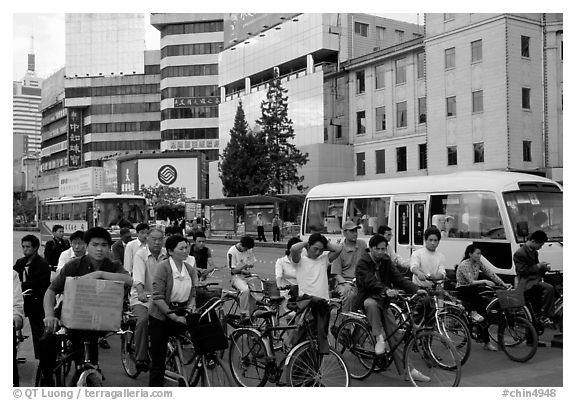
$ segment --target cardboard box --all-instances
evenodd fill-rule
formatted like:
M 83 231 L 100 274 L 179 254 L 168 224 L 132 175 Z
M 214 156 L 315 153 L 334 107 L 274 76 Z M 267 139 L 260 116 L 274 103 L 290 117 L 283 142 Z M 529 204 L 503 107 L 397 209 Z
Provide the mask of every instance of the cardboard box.
M 66 277 L 64 296 L 61 318 L 62 323 L 66 328 L 71 329 L 102 331 L 115 331 L 120 328 L 124 291 L 124 282 L 95 279 L 90 279 L 79 277 Z

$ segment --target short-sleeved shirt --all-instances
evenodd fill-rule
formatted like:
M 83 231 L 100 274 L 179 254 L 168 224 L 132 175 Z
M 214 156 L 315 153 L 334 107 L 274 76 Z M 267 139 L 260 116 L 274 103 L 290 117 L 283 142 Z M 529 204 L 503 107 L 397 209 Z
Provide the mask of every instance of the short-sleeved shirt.
M 332 263 L 331 274 L 340 274 L 344 279 L 351 280 L 355 279 L 355 267 L 362 254 L 366 251 L 367 247 L 366 243 L 362 240 L 357 240 L 354 247 L 349 247 L 345 246 L 339 256 Z
M 66 279 L 66 277 L 77 277 L 85 275 L 92 272 L 100 270 L 105 272 L 116 273 L 121 273 L 128 274 L 128 273 L 119 262 L 111 260 L 107 258 L 104 259 L 100 268 L 96 268 L 93 264 L 89 255 L 85 255 L 81 257 L 73 259 L 66 264 L 52 282 L 49 288 L 57 294 L 63 293 Z
M 299 295 L 303 295 L 306 294 L 312 296 L 320 297 L 325 299 L 329 299 L 329 292 L 327 272 L 329 264 L 329 253 L 326 252 L 315 259 L 311 259 L 306 255 L 302 254 L 299 263 L 295 263 L 296 277 L 299 289 Z
M 201 248 L 203 249 L 198 249 L 193 243 L 190 251 L 190 255 L 194 257 L 196 262 L 196 267 L 200 269 L 207 269 L 208 263 L 208 259 L 211 258 L 211 252 L 209 248 L 205 247 Z
M 235 245 L 228 250 L 227 255 L 227 261 L 230 255 L 232 256 L 231 268 L 236 268 L 241 267 L 245 265 L 254 265 L 255 261 L 255 258 L 253 253 L 253 249 L 249 249 L 241 253 Z
M 158 259 L 154 257 L 147 246 L 146 247 L 137 251 L 134 258 L 132 275 L 133 279 L 133 283 L 130 294 L 130 305 L 133 306 L 139 304 L 148 307 L 149 303 L 143 303 L 138 300 L 138 292 L 136 288 L 137 285 L 142 284 L 144 292 L 151 295 L 153 289 L 152 286 L 153 278 L 157 265 L 168 257 L 165 248 L 162 248 L 160 253 Z
M 297 285 L 296 276 L 297 272 L 294 264 L 288 255 L 283 257 L 277 259 L 275 266 L 275 275 L 276 279 L 281 278 L 283 283 L 282 286 L 289 285 Z

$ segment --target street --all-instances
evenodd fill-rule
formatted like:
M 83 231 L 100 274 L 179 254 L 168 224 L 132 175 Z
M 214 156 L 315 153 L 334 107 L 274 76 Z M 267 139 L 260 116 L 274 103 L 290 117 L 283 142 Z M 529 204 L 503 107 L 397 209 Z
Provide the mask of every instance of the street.
M 534 358 L 523 364 L 511 361 L 501 352 L 483 352 L 481 344 L 473 343 L 472 353 L 470 359 L 463 368 L 460 386 L 475 387 L 526 387 L 563 387 L 563 349 L 548 347 L 539 348 Z M 143 373 L 135 380 L 127 377 L 121 366 L 119 349 L 120 337 L 113 335 L 108 340 L 112 348 L 100 351 L 100 366 L 105 377 L 104 386 L 147 386 L 149 374 Z M 274 278 L 274 264 L 276 259 L 284 255 L 284 250 L 279 248 L 259 247 L 257 241 L 255 251 L 258 262 L 253 271 L 264 278 Z M 391 386 L 409 386 L 393 369 L 373 374 L 364 381 L 351 380 L 351 386 L 364 387 Z M 19 356 L 26 358 L 26 362 L 19 365 L 21 386 L 33 386 L 36 366 L 32 350 L 32 340 L 29 338 L 21 344 Z M 224 266 L 226 252 L 230 245 L 210 244 L 217 266 Z M 22 255 L 20 239 L 29 232 L 13 232 L 13 262 Z M 221 283 L 224 288 L 229 287 L 228 271 L 219 269 L 213 279 Z M 545 342 L 549 342 L 554 332 L 547 330 L 541 339 Z M 24 335 L 30 335 L 29 324 L 25 322 Z M 39 254 L 43 254 L 42 247 Z

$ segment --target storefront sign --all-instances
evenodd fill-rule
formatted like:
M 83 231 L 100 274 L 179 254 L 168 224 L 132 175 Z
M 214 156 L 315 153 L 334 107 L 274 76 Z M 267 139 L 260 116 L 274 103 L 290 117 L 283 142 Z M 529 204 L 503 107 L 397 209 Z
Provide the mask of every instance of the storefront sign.
M 203 106 L 220 105 L 220 97 L 194 97 L 190 98 L 174 98 L 174 108 L 186 108 L 196 106 Z
M 82 110 L 73 108 L 68 110 L 68 168 L 82 168 L 82 153 L 83 133 L 82 135 L 83 114 Z

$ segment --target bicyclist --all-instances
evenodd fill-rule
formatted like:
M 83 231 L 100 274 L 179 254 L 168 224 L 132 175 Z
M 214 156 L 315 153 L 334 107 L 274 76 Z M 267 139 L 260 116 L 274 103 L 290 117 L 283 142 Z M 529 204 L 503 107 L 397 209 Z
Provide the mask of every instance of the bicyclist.
M 196 266 L 199 271 L 201 275 L 201 279 L 203 279 L 214 270 L 216 266 L 213 259 L 211 250 L 206 246 L 206 236 L 203 231 L 199 231 L 194 233 L 194 240 L 190 247 L 190 255 L 194 257 L 196 262 Z
M 84 241 L 84 231 L 78 230 L 71 234 L 69 239 L 71 247 L 63 251 L 60 255 L 57 266 L 56 270 L 59 271 L 72 259 L 84 256 L 86 253 L 86 244 Z
M 319 350 L 321 354 L 329 354 L 329 347 L 327 338 L 330 315 L 330 310 L 327 301 L 317 301 L 320 299 L 329 300 L 329 289 L 327 271 L 329 264 L 335 260 L 340 254 L 342 250 L 342 246 L 329 243 L 327 239 L 322 235 L 318 233 L 313 233 L 309 238 L 308 242 L 302 242 L 294 244 L 291 248 L 290 253 L 296 269 L 296 278 L 299 290 L 299 299 L 304 300 L 311 300 L 310 306 L 312 315 L 316 321 Z M 292 346 L 299 340 L 299 335 L 295 334 L 292 339 Z M 308 250 L 305 252 L 301 251 L 304 249 Z M 324 253 L 326 249 L 329 253 Z
M 293 245 L 302 241 L 297 237 L 293 237 L 288 240 L 284 257 L 278 258 L 275 264 L 275 274 L 277 287 L 280 289 L 280 294 L 287 299 L 283 303 L 283 309 L 286 303 L 289 298 L 297 296 L 297 291 L 294 296 L 290 296 L 297 290 L 296 270 L 290 254 L 290 250 Z M 290 289 L 282 289 L 290 286 Z
M 538 310 L 542 318 L 543 325 L 554 325 L 551 319 L 554 314 L 554 287 L 542 280 L 543 275 L 551 269 L 549 263 L 545 262 L 539 262 L 538 251 L 548 240 L 546 233 L 540 230 L 536 230 L 528 238 L 525 244 L 515 252 L 513 258 L 518 279 L 517 289 L 524 292 L 525 296 L 533 301 L 536 306 L 541 305 Z M 540 300 L 535 302 L 532 300 Z
M 191 311 L 196 308 L 195 287 L 198 276 L 195 266 L 190 264 L 189 253 L 188 240 L 180 235 L 172 235 L 166 240 L 165 245 L 169 258 L 159 263 L 153 275 L 152 288 L 153 288 L 152 299 L 149 305 L 149 328 L 150 348 L 149 352 L 151 360 L 149 382 L 149 386 L 154 387 L 163 386 L 164 382 L 165 362 L 169 335 L 176 334 L 186 328 L 186 319 L 169 311 L 176 309 L 185 308 Z
M 386 225 L 381 225 L 378 229 L 378 233 L 385 237 L 388 243 L 387 253 L 393 263 L 401 273 L 406 273 L 410 271 L 410 259 L 404 259 L 397 254 L 394 249 L 392 242 L 393 233 L 392 232 L 392 228 Z
M 417 250 L 412 255 L 410 261 L 410 269 L 413 274 L 413 282 L 418 286 L 422 288 L 428 288 L 432 287 L 432 282 L 426 279 L 440 280 L 445 278 L 446 274 L 445 268 L 446 262 L 444 255 L 436 250 L 441 239 L 441 233 L 434 225 L 424 231 L 425 247 Z
M 45 315 L 44 322 L 46 331 L 40 341 L 40 361 L 39 366 L 42 370 L 43 378 L 40 386 L 54 386 L 53 374 L 58 350 L 58 338 L 54 334 L 60 325 L 59 315 L 55 314 L 56 295 L 64 292 L 66 277 L 82 277 L 88 279 L 97 279 L 123 281 L 126 289 L 132 285 L 132 279 L 128 273 L 118 262 L 110 260 L 110 247 L 112 242 L 109 232 L 100 227 L 93 227 L 86 231 L 84 239 L 87 245 L 87 254 L 81 257 L 73 259 L 64 266 L 50 285 L 44 297 L 44 309 Z M 90 351 L 93 363 L 98 364 L 98 350 L 97 335 L 89 331 L 74 331 L 69 333 L 73 351 L 81 349 L 86 336 L 90 341 Z M 77 370 L 72 381 L 74 385 L 81 372 Z
M 366 243 L 362 240 L 358 241 L 358 230 L 362 226 L 356 225 L 353 221 L 349 220 L 344 223 L 343 229 L 344 239 L 343 249 L 339 256 L 332 262 L 331 272 L 334 276 L 336 281 L 336 290 L 342 300 L 342 311 L 352 311 L 357 291 L 355 286 L 352 282 L 355 276 L 355 266 L 360 257 L 367 249 Z
M 426 292 L 421 290 L 398 270 L 392 263 L 386 251 L 388 243 L 384 236 L 377 234 L 369 238 L 369 250 L 362 255 L 356 266 L 356 283 L 358 290 L 358 294 L 356 298 L 356 309 L 364 309 L 372 330 L 372 335 L 376 337 L 375 352 L 378 356 L 386 351 L 386 337 L 397 328 L 393 315 L 388 309 L 390 298 L 396 297 L 398 288 L 409 293 Z M 398 374 L 402 374 L 403 370 L 402 357 L 398 348 L 392 354 Z M 427 382 L 431 379 L 415 369 L 411 375 L 415 380 Z M 399 331 L 388 339 L 390 346 L 395 347 L 401 339 Z
M 486 314 L 487 300 L 479 294 L 486 289 L 486 286 L 491 287 L 496 285 L 503 286 L 507 286 L 497 275 L 483 264 L 481 260 L 481 250 L 476 244 L 471 244 L 465 248 L 464 257 L 458 267 L 456 273 L 458 296 L 461 300 L 468 302 L 472 311 L 471 316 L 476 322 L 480 322 L 484 321 Z M 497 351 L 496 347 L 490 343 L 490 339 L 487 326 L 481 325 L 480 337 L 484 344 L 484 349 L 490 351 Z M 478 279 L 481 271 L 488 279 Z
M 240 241 L 228 249 L 227 255 L 227 259 L 231 274 L 231 285 L 240 291 L 239 298 L 239 305 L 242 321 L 244 322 L 249 320 L 251 296 L 249 286 L 244 276 L 252 274 L 247 270 L 254 266 L 255 258 L 253 253 L 254 241 L 252 237 L 246 235 L 241 237 Z

